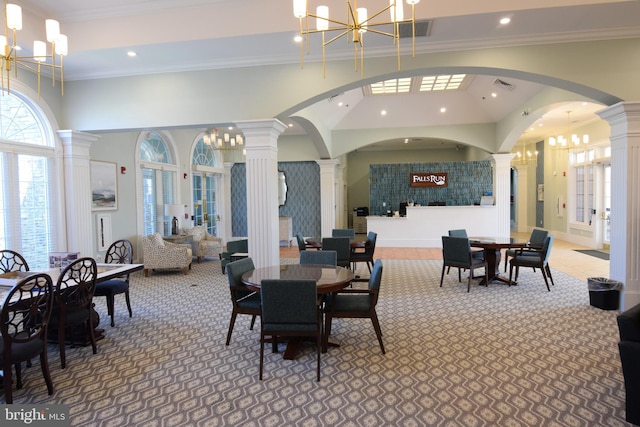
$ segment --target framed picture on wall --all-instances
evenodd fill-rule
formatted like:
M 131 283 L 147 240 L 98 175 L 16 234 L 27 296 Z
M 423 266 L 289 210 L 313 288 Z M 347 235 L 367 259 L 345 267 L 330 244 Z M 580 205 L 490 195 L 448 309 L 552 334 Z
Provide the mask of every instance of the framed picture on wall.
M 91 161 L 91 180 L 92 202 L 92 210 L 115 210 L 118 208 L 117 201 L 117 175 L 116 171 L 117 167 L 117 163 L 98 161 Z

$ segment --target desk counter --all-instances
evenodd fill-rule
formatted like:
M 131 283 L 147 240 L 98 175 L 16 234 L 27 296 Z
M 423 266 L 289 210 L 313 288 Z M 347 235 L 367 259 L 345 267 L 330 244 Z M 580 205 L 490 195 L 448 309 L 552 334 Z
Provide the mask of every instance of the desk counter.
M 376 245 L 380 247 L 442 247 L 441 236 L 446 235 L 450 229 L 466 229 L 469 235 L 498 235 L 497 216 L 497 210 L 495 206 L 414 206 L 408 208 L 406 217 L 367 216 L 367 229 L 378 233 Z

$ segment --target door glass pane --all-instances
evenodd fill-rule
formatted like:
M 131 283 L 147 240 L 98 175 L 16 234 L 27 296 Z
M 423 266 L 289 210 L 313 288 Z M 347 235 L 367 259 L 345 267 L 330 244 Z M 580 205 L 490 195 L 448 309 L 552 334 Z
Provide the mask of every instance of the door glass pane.
M 217 235 L 217 217 L 218 213 L 217 211 L 216 194 L 215 190 L 216 186 L 216 179 L 215 175 L 211 175 L 207 174 L 205 179 L 206 185 L 206 199 L 207 207 L 206 205 L 207 219 L 207 229 L 213 236 Z
M 152 169 L 142 169 L 142 186 L 143 208 L 144 236 L 145 235 L 153 234 L 157 232 L 157 224 L 156 220 L 157 216 L 156 203 L 155 204 L 156 196 L 155 171 Z
M 603 195 L 604 217 L 604 234 L 603 239 L 605 243 L 610 244 L 610 226 L 611 204 L 611 166 L 607 165 L 604 169 L 604 182 Z

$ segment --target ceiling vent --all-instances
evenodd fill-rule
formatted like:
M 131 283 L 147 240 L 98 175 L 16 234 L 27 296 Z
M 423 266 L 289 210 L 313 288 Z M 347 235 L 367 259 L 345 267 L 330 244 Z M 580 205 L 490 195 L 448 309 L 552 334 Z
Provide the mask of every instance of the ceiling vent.
M 415 20 L 415 36 L 420 37 L 429 36 L 432 24 L 432 20 Z M 399 24 L 399 38 L 410 38 L 412 35 L 412 22 L 404 22 Z
M 514 88 L 515 90 L 515 85 L 512 84 L 498 78 L 492 83 L 495 85 L 500 87 L 505 90 L 510 91 L 512 91 Z

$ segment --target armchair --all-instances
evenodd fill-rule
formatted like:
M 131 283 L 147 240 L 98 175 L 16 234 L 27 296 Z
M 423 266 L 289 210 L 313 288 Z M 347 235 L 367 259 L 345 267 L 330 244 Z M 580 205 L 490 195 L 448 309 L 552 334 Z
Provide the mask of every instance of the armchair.
M 186 245 L 173 243 L 164 241 L 158 232 L 154 234 L 143 237 L 144 276 L 147 277 L 149 270 L 158 269 L 163 269 L 178 268 L 182 270 L 183 274 L 187 274 L 192 262 L 192 250 L 190 246 Z
M 640 366 L 637 361 L 640 360 L 640 304 L 637 305 L 618 315 L 617 320 L 620 337 L 620 341 L 618 345 L 624 380 L 626 405 L 625 409 L 627 421 L 633 424 L 640 425 Z
M 212 257 L 219 258 L 223 246 L 221 237 L 214 236 L 207 231 L 205 225 L 191 227 L 184 230 L 185 233 L 192 236 L 192 250 L 193 256 L 197 257 L 197 262 L 200 263 L 202 257 Z
M 225 274 L 226 265 L 231 262 L 231 255 L 235 253 L 248 253 L 248 239 L 240 239 L 242 240 L 228 241 L 226 250 L 221 253 L 220 256 L 222 273 Z

